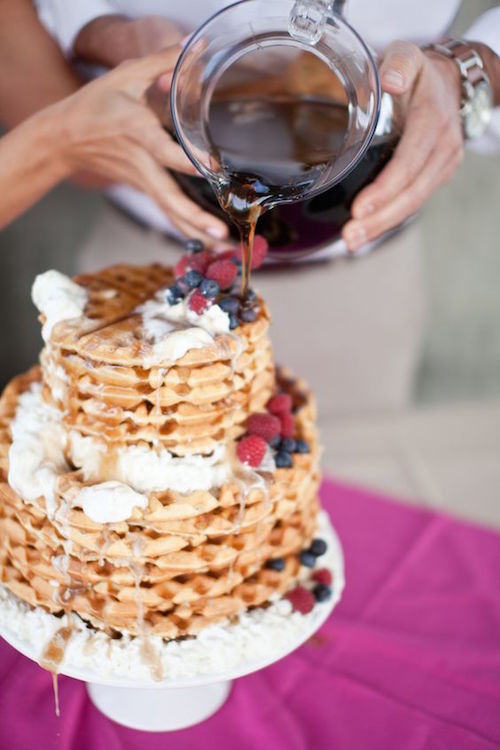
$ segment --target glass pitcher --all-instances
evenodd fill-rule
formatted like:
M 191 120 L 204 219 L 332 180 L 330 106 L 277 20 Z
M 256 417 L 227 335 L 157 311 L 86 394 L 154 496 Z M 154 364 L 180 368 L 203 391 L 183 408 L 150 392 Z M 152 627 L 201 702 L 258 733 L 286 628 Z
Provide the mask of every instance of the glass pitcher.
M 385 137 L 390 129 L 392 110 L 390 100 L 381 97 L 376 64 L 367 46 L 341 15 L 344 3 L 321 0 L 242 0 L 218 12 L 194 33 L 181 55 L 174 74 L 171 91 L 171 113 L 176 135 L 191 160 L 221 199 L 231 187 L 236 206 L 241 197 L 240 184 L 252 193 L 263 212 L 257 231 L 267 237 L 272 255 L 286 258 L 310 252 L 338 237 L 341 224 L 328 196 L 338 190 L 333 202 L 348 215 L 347 200 L 342 200 L 350 176 L 359 182 L 358 167 L 368 183 L 374 171 L 372 142 L 375 134 Z M 201 204 L 217 211 L 213 193 L 201 179 L 177 176 L 184 189 Z M 377 145 L 377 166 L 388 150 Z

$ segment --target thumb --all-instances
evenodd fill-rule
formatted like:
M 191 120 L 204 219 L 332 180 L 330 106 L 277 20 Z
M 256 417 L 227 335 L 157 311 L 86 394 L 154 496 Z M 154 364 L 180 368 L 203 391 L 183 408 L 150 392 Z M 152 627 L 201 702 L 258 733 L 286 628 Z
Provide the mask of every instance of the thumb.
M 402 41 L 397 41 L 390 44 L 385 51 L 383 60 L 380 66 L 379 72 L 382 89 L 392 94 L 402 94 L 411 90 L 423 66 L 425 58 L 423 52 L 415 45 L 411 43 Z

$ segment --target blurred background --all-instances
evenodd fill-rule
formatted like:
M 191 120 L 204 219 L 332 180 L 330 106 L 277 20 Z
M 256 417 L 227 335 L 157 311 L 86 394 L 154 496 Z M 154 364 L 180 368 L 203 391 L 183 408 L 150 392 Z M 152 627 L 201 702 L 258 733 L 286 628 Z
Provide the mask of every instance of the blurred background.
M 320 395 L 320 421 L 323 433 L 325 469 L 342 479 L 386 491 L 413 502 L 424 502 L 490 524 L 500 524 L 500 158 L 469 153 L 454 180 L 432 197 L 416 224 L 421 249 L 418 273 L 423 296 L 416 322 L 407 323 L 419 327 L 417 356 L 412 360 L 410 388 L 404 399 L 344 399 L 334 370 L 313 364 L 304 372 Z M 66 184 L 59 187 L 0 235 L 0 318 L 3 332 L 0 365 L 2 386 L 13 375 L 34 363 L 42 343 L 35 309 L 29 301 L 31 284 L 36 274 L 52 267 L 71 274 L 76 270 L 76 249 L 89 236 L 103 206 L 102 196 Z M 289 303 L 285 273 L 262 273 L 255 285 L 263 288 L 275 315 L 277 332 L 286 331 L 285 309 Z M 497 4 L 486 0 L 466 0 L 451 32 L 457 37 L 478 14 Z M 306 270 L 294 270 L 294 290 L 302 281 L 309 297 L 308 307 L 314 315 L 314 286 Z M 370 297 L 360 287 L 355 301 L 359 315 L 370 316 Z M 303 317 L 304 330 L 291 332 L 295 352 L 302 336 L 312 335 L 309 317 Z M 284 335 L 274 335 L 278 356 L 290 357 Z M 333 321 L 321 321 L 342 338 L 342 317 L 338 314 Z M 342 273 L 349 260 L 333 261 L 332 273 Z M 361 340 L 348 343 L 346 357 L 353 345 L 362 349 L 370 343 Z M 349 262 L 368 263 L 372 260 L 363 258 Z M 329 388 L 333 398 L 324 397 Z M 399 355 L 394 342 L 394 356 Z

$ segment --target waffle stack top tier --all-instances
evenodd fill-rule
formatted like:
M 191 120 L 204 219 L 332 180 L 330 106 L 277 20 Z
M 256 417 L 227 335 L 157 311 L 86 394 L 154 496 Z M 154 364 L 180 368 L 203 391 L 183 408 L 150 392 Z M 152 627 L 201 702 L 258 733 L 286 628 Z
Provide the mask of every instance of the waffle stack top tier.
M 14 379 L 0 401 L 1 580 L 17 597 L 53 612 L 74 611 L 98 629 L 130 633 L 155 632 L 167 639 L 196 634 L 206 625 L 263 603 L 292 587 L 300 573 L 299 553 L 313 538 L 317 505 L 318 457 L 314 405 L 306 385 L 274 369 L 267 307 L 254 296 L 239 314 L 227 312 L 235 295 L 209 287 L 203 300 L 199 285 L 178 290 L 172 269 L 156 265 L 142 267 L 118 266 L 72 280 L 52 271 L 36 279 L 33 296 L 41 312 L 45 343 L 40 367 Z M 263 423 L 275 425 L 282 436 L 269 435 L 248 441 L 249 419 L 254 414 L 266 415 Z M 290 408 L 285 414 L 270 415 L 265 407 L 278 392 Z M 249 457 L 239 449 L 248 443 Z

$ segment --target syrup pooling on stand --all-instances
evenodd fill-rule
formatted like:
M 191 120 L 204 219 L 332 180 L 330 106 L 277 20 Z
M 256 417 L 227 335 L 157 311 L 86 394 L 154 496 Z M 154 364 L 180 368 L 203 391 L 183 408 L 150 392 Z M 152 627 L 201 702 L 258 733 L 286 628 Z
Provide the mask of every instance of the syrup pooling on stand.
M 301 199 L 321 185 L 327 169 L 343 151 L 349 121 L 344 92 L 335 73 L 317 55 L 293 48 L 273 48 L 269 51 L 261 50 L 246 54 L 224 72 L 214 90 L 207 115 L 206 130 L 211 146 L 212 167 L 218 178 L 212 183 L 220 204 L 239 229 L 242 249 L 242 296 L 244 300 L 250 284 L 253 239 L 258 220 L 262 213 L 277 204 Z

